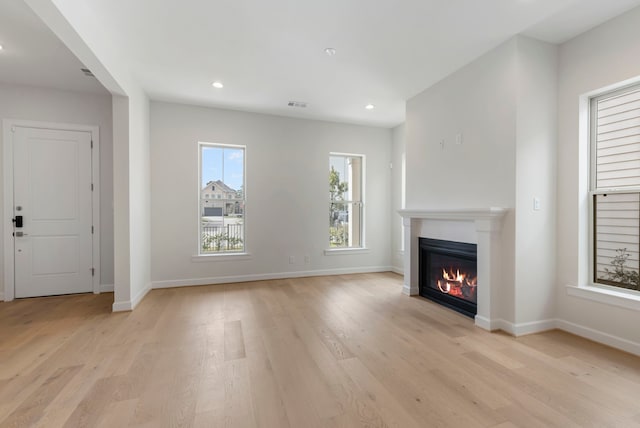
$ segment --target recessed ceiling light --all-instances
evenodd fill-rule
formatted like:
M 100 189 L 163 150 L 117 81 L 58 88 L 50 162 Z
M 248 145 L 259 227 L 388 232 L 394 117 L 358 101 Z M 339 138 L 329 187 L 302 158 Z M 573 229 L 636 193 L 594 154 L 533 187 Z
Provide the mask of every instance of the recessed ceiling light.
M 372 104 L 367 104 L 365 107 L 365 109 L 370 110 L 372 110 L 376 107 Z
M 0 47 L 0 51 L 3 50 L 3 46 L 1 44 Z
M 224 87 L 224 86 L 221 82 L 217 81 L 216 81 L 211 85 L 215 88 L 220 89 Z
M 334 56 L 336 53 L 336 49 L 328 47 L 329 48 L 325 48 L 324 52 L 329 56 Z

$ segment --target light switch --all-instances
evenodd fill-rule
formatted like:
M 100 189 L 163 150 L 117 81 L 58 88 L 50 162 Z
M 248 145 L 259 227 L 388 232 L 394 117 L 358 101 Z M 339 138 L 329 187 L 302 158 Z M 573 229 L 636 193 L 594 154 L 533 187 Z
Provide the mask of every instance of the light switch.
M 458 133 L 457 135 L 456 133 L 456 145 L 461 145 L 463 141 L 463 137 L 462 133 Z
M 539 198 L 538 197 L 534 197 L 533 204 L 533 208 L 536 212 L 537 211 L 541 210 L 541 202 Z

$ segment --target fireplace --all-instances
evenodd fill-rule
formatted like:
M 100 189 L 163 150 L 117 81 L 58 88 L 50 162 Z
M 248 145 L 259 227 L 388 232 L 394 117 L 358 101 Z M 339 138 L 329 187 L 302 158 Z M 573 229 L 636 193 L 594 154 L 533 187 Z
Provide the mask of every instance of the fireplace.
M 421 294 L 421 274 L 425 267 L 420 268 L 421 256 L 419 237 L 430 237 L 459 242 L 473 242 L 477 244 L 477 302 L 475 320 L 476 326 L 490 331 L 501 327 L 500 321 L 497 317 L 499 307 L 497 299 L 502 282 L 501 275 L 502 237 L 503 219 L 510 210 L 502 208 L 482 208 L 478 209 L 407 209 L 399 211 L 403 219 L 405 249 L 403 262 L 404 274 L 403 294 L 413 296 Z M 467 314 L 473 314 L 472 309 Z M 448 296 L 455 300 L 454 296 Z
M 419 238 L 419 294 L 425 297 L 470 317 L 474 317 L 477 312 L 477 245 L 473 244 L 424 238 Z

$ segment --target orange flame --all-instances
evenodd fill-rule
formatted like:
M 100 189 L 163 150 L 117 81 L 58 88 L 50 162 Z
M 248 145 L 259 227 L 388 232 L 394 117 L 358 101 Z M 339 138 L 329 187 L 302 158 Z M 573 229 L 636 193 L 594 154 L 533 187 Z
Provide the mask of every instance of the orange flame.
M 442 280 L 437 280 L 437 288 L 443 293 L 459 297 L 466 297 L 462 289 L 467 289 L 467 294 L 474 294 L 477 283 L 477 277 L 469 278 L 465 272 L 461 273 L 459 269 L 453 272 L 453 269 L 447 270 L 442 268 Z

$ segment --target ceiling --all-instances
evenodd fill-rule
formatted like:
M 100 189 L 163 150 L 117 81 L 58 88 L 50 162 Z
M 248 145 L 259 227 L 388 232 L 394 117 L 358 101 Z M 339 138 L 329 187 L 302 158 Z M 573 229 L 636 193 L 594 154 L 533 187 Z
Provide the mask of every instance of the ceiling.
M 106 35 L 114 49 L 152 99 L 316 119 L 390 127 L 403 122 L 405 101 L 514 35 L 521 33 L 554 43 L 560 43 L 640 4 L 640 0 L 328 0 L 320 2 L 285 0 L 184 0 L 91 0 L 90 27 Z M 92 91 L 91 82 L 76 70 L 82 66 L 25 8 L 20 0 L 0 0 L 0 43 L 8 46 L 0 55 L 0 81 L 34 81 L 39 85 Z M 287 107 L 289 101 L 307 102 L 307 108 Z M 87 0 L 55 0 L 69 5 L 83 3 Z M 336 50 L 335 56 L 327 56 L 324 51 L 328 46 Z M 210 85 L 220 80 L 225 88 L 217 90 Z M 376 106 L 371 111 L 364 108 L 370 103 Z
M 81 70 L 84 66 L 50 30 L 42 22 L 22 0 L 0 0 L 0 44 L 3 48 L 0 52 L 0 83 L 16 84 L 94 93 L 107 93 L 103 86 L 94 78 L 85 76 Z

